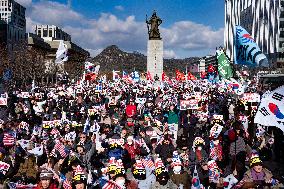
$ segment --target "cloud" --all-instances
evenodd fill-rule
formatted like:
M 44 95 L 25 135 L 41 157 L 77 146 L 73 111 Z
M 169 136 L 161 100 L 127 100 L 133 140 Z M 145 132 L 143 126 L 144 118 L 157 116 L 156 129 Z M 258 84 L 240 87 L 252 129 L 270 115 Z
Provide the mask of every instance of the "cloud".
M 28 9 L 27 16 L 29 18 L 37 22 L 45 24 L 56 25 L 61 26 L 65 25 L 69 25 L 76 26 L 84 23 L 84 17 L 79 13 L 75 11 L 74 11 L 67 5 L 56 2 L 48 1 L 39 1 L 41 2 L 34 3 L 30 9 Z
M 172 50 L 165 50 L 164 48 L 164 58 L 170 59 L 173 58 L 177 58 L 177 57 L 176 53 Z
M 174 23 L 170 28 L 162 28 L 162 32 L 164 36 L 165 41 L 167 41 L 166 46 L 173 48 L 173 47 L 178 48 L 180 48 L 184 50 L 192 50 L 197 51 L 195 50 L 209 49 L 214 48 L 223 44 L 223 36 L 224 30 L 225 29 L 221 28 L 218 30 L 214 31 L 211 27 L 189 21 L 182 21 Z
M 116 16 L 110 13 L 103 13 L 96 19 L 89 19 L 80 13 L 73 10 L 69 5 L 56 2 L 46 1 L 39 1 L 29 5 L 27 12 L 27 31 L 33 31 L 35 30 L 31 27 L 36 24 L 48 24 L 58 26 L 71 35 L 73 42 L 88 50 L 94 56 L 98 54 L 101 50 L 110 45 L 117 45 L 122 49 L 129 52 L 135 51 L 146 52 L 148 36 L 147 35 L 147 28 L 144 22 L 137 21 L 135 16 L 131 15 L 123 19 Z M 215 30 L 208 26 L 189 21 L 181 21 L 173 23 L 170 27 L 161 27 L 160 30 L 164 43 L 164 54 L 166 58 L 185 57 L 194 56 L 197 54 L 203 56 L 215 49 L 215 47 L 223 44 L 223 28 Z M 22 2 L 26 1 L 28 4 L 28 0 L 21 0 Z M 119 6 L 115 6 L 116 10 Z
M 124 11 L 124 7 L 120 5 L 116 6 L 115 5 L 115 9 L 120 11 Z
M 103 48 L 99 48 L 101 49 L 87 49 L 85 50 L 89 51 L 91 57 L 95 57 L 96 56 L 103 51 Z

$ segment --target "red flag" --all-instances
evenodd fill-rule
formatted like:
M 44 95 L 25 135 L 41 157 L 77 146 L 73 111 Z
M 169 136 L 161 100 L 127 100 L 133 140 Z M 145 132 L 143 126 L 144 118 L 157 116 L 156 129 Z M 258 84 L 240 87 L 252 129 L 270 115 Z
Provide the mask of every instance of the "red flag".
M 149 71 L 147 73 L 146 79 L 149 80 L 153 80 L 151 75 Z
M 205 79 L 207 74 L 205 73 L 207 72 L 203 71 L 200 73 L 200 77 L 203 79 Z
M 185 77 L 183 73 L 178 70 L 176 70 L 176 80 L 184 81 L 185 79 Z
M 162 76 L 162 81 L 169 81 L 169 77 L 167 76 L 166 75 L 163 71 Z
M 215 72 L 215 68 L 211 63 L 208 67 L 208 73 L 212 73 Z
M 96 79 L 96 74 L 94 73 L 89 73 L 85 75 L 85 80 L 87 80 L 91 81 Z
M 189 72 L 188 71 L 187 79 L 190 80 L 196 80 L 196 77 Z

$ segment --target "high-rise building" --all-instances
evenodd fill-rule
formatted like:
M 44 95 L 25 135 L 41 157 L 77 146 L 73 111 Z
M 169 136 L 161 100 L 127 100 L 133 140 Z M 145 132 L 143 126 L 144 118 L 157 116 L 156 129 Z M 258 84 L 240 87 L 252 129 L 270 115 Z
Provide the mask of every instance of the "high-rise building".
M 9 51 L 13 49 L 13 45 L 19 41 L 24 40 L 26 40 L 26 27 L 25 10 L 27 9 L 15 1 L 13 0 L 0 0 L 0 20 L 1 18 L 0 25 L 0 43 L 5 43 L 7 46 Z
M 271 64 L 272 63 L 279 62 L 279 52 L 283 52 L 284 48 L 284 0 L 225 0 L 225 20 L 224 45 L 226 49 L 227 54 L 233 61 L 234 55 L 234 35 L 235 25 L 239 25 L 246 29 L 251 35 L 255 40 L 264 54 L 266 54 Z

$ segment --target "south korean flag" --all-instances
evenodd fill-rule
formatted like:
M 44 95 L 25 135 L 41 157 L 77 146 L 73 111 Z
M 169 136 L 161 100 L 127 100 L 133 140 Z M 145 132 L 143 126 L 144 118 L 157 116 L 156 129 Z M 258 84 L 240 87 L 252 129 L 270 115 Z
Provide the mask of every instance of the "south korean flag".
M 262 99 L 254 120 L 254 123 L 258 123 L 264 126 L 275 126 L 279 128 L 283 131 L 284 131 L 284 86 L 282 86 L 277 89 L 273 91 L 268 95 L 264 98 Z

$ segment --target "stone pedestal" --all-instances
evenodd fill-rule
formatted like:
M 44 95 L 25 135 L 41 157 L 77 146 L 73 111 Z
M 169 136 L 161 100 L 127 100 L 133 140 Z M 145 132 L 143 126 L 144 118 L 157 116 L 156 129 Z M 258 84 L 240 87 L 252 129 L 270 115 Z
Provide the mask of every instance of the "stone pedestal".
M 147 51 L 147 73 L 150 72 L 153 80 L 157 74 L 157 77 L 158 75 L 160 81 L 162 80 L 163 66 L 163 41 L 161 40 L 148 40 Z

